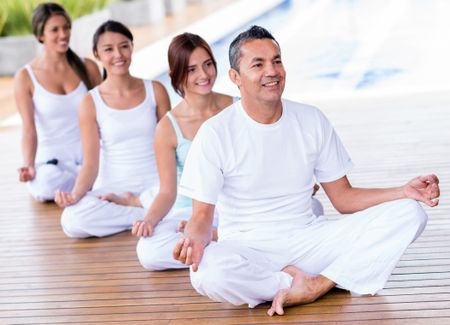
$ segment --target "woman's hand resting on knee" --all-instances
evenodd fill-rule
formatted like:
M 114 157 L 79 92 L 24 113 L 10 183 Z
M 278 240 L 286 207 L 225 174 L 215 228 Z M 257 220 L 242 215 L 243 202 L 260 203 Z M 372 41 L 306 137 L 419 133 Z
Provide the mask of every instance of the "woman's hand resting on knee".
M 56 191 L 55 194 L 55 203 L 59 206 L 63 208 L 72 205 L 76 204 L 81 198 L 81 196 L 74 194 L 76 193 L 68 192 Z
M 25 182 L 30 181 L 34 179 L 36 174 L 36 171 L 34 166 L 23 166 L 25 167 L 20 167 L 18 170 L 19 175 L 19 179 L 21 182 Z
M 149 237 L 153 235 L 154 229 L 154 228 L 151 223 L 145 220 L 138 220 L 134 222 L 132 230 L 132 235 L 139 237 Z

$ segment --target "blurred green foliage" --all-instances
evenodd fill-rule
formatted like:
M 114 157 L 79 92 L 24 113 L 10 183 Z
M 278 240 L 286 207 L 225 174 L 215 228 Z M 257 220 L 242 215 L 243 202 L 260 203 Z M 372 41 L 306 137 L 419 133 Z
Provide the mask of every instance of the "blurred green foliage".
M 0 0 L 0 36 L 25 35 L 32 33 L 31 20 L 32 11 L 38 4 L 49 1 L 39 0 Z M 72 19 L 79 17 L 104 8 L 112 1 L 108 0 L 55 0 L 51 1 L 63 5 Z

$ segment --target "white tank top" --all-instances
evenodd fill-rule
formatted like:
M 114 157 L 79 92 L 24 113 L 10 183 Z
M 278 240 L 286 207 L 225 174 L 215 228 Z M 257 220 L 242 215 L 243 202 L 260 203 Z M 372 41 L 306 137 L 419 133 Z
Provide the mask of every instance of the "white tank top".
M 129 191 L 137 193 L 159 184 L 159 179 L 157 171 L 153 146 L 155 129 L 157 123 L 155 99 L 151 80 L 144 80 L 146 92 L 145 100 L 137 106 L 127 109 L 117 109 L 110 107 L 103 101 L 97 87 L 89 91 L 95 105 L 100 137 L 100 160 L 99 173 L 95 183 L 93 189 L 105 188 L 111 191 Z
M 77 111 L 82 99 L 87 93 L 87 89 L 82 81 L 74 91 L 64 95 L 52 93 L 45 89 L 38 81 L 30 65 L 25 66 L 29 74 L 34 86 L 34 90 L 32 99 L 34 110 L 34 117 L 37 135 L 38 146 L 35 161 L 37 163 L 45 162 L 51 159 L 55 158 L 61 161 L 71 161 L 78 164 L 81 163 L 81 149 L 80 136 Z

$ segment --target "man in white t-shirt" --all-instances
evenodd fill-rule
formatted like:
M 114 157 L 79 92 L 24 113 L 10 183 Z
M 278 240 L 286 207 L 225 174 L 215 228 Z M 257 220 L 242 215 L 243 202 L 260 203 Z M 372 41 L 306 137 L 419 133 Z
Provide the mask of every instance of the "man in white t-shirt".
M 236 37 L 230 46 L 230 78 L 240 89 L 241 99 L 202 125 L 190 149 L 179 188 L 180 194 L 193 198 L 193 213 L 174 251 L 174 257 L 191 267 L 191 282 L 196 290 L 214 300 L 253 306 L 266 301 L 273 301 L 268 313 L 282 315 L 284 306 L 312 302 L 336 286 L 361 294 L 374 294 L 383 287 L 393 269 L 408 245 L 418 237 L 426 225 L 427 217 L 417 200 L 434 207 L 438 202 L 439 190 L 437 176 L 431 175 L 418 177 L 398 188 L 378 189 L 352 188 L 346 176 L 352 166 L 350 158 L 327 118 L 316 108 L 282 99 L 285 77 L 279 45 L 268 31 L 258 26 L 254 26 Z M 311 193 L 315 179 L 320 183 L 338 212 L 351 215 L 336 221 L 314 216 L 311 211 Z M 211 242 L 210 237 L 215 206 L 219 211 L 219 242 Z

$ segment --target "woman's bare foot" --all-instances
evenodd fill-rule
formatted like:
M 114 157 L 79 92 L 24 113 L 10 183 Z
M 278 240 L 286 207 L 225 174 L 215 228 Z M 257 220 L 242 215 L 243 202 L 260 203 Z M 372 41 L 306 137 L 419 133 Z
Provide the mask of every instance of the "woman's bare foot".
M 290 274 L 293 278 L 291 288 L 287 289 L 280 289 L 274 297 L 271 308 L 267 312 L 268 316 L 273 316 L 274 314 L 283 315 L 284 313 L 283 307 L 295 305 L 311 303 L 326 293 L 336 285 L 333 281 L 321 275 L 316 275 L 312 276 L 293 266 L 287 266 L 282 271 Z
M 184 230 L 186 226 L 187 222 L 186 220 L 180 220 L 176 230 L 178 232 L 184 233 Z
M 102 195 L 98 196 L 99 199 L 104 200 L 115 203 L 119 205 L 127 206 L 142 207 L 139 197 L 130 192 L 125 192 L 121 195 L 118 195 L 113 193 L 109 193 Z
M 180 220 L 180 221 L 177 227 L 176 231 L 179 232 L 184 233 L 184 232 L 187 222 L 186 220 Z M 212 231 L 212 241 L 217 241 L 218 239 L 218 235 L 217 228 L 214 228 Z

